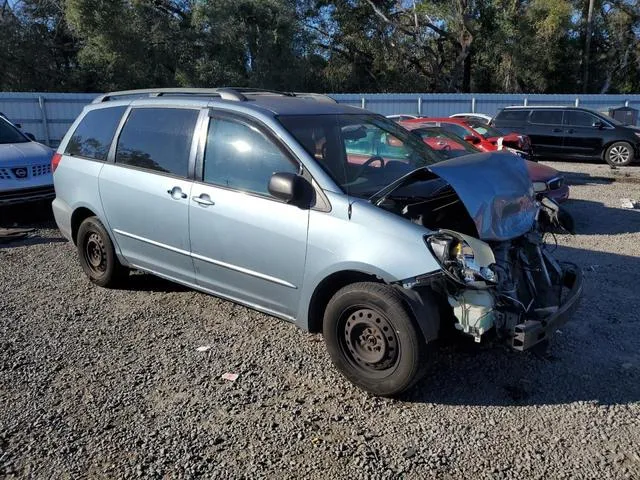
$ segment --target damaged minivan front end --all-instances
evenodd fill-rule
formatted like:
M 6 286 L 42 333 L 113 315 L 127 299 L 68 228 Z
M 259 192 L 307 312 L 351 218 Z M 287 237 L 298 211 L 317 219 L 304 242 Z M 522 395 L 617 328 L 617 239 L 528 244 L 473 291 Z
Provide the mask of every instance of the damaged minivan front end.
M 385 192 L 375 200 L 377 204 L 429 229 L 424 241 L 442 270 L 400 282 L 404 289 L 434 291 L 444 298 L 455 319 L 455 327 L 480 342 L 483 334 L 492 330 L 516 350 L 525 350 L 548 338 L 575 310 L 582 292 L 582 273 L 576 265 L 554 259 L 545 240 L 552 230 L 562 228 L 558 205 L 547 199 L 536 199 L 523 161 L 510 158 L 506 161 L 500 154 L 469 157 L 435 165 L 418 174 L 391 193 Z

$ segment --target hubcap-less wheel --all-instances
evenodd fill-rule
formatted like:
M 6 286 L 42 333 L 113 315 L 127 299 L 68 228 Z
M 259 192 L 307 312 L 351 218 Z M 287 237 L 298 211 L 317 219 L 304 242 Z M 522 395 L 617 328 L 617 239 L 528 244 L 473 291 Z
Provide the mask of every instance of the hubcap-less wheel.
M 630 155 L 630 150 L 626 146 L 622 145 L 617 145 L 612 147 L 609 153 L 609 158 L 612 163 L 617 164 L 622 164 L 626 163 L 629 159 Z
M 100 275 L 106 273 L 107 261 L 105 247 L 102 238 L 97 233 L 93 232 L 88 235 L 88 236 L 85 242 L 85 258 L 88 265 L 94 273 Z
M 394 366 L 398 358 L 398 340 L 394 331 L 386 316 L 368 308 L 358 308 L 344 314 L 342 321 L 344 336 L 343 350 L 351 362 L 355 366 L 365 370 L 384 371 Z

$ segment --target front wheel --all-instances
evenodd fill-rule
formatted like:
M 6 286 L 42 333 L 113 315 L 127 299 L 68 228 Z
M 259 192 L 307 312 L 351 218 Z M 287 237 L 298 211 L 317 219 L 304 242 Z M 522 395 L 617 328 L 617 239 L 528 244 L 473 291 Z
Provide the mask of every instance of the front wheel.
M 634 159 L 634 153 L 633 148 L 628 142 L 615 142 L 607 148 L 605 155 L 605 159 L 608 164 L 612 166 L 626 166 L 632 163 Z
M 112 288 L 118 286 L 128 273 L 128 269 L 120 264 L 115 253 L 113 244 L 106 230 L 97 217 L 89 217 L 83 221 L 79 228 L 77 238 L 77 248 L 81 265 L 86 275 L 89 277 L 90 281 L 102 287 Z
M 427 345 L 411 313 L 406 307 L 400 294 L 390 286 L 376 283 L 363 282 L 349 285 L 338 291 L 329 302 L 325 311 L 323 325 L 323 333 L 328 351 L 333 363 L 342 374 L 354 384 L 371 393 L 382 396 L 395 396 L 410 388 L 424 375 Z

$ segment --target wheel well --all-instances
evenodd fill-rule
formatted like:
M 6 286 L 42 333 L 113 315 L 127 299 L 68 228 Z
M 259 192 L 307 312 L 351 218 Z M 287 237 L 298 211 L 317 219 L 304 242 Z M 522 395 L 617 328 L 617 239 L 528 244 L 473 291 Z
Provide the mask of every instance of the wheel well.
M 382 282 L 379 278 L 374 275 L 356 271 L 340 271 L 332 274 L 325 278 L 316 288 L 311 298 L 308 316 L 308 323 L 309 331 L 313 333 L 318 333 L 322 331 L 324 312 L 328 303 L 335 293 L 342 288 L 350 284 L 360 282 Z
M 76 244 L 77 236 L 78 231 L 80 226 L 85 219 L 95 215 L 96 214 L 89 209 L 84 207 L 80 207 L 73 212 L 71 219 L 72 238 L 75 245 Z

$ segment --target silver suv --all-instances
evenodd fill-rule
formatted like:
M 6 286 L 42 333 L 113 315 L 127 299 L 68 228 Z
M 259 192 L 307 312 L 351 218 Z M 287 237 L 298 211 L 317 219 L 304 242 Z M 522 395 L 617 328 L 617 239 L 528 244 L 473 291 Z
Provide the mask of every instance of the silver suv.
M 60 231 L 76 245 L 82 267 L 93 283 L 109 288 L 124 280 L 129 269 L 139 269 L 284 319 L 312 332 L 322 331 L 333 363 L 354 384 L 377 395 L 396 395 L 413 385 L 425 370 L 431 345 L 445 328 L 454 327 L 480 342 L 489 330 L 521 351 L 543 340 L 570 315 L 582 291 L 582 276 L 577 266 L 553 260 L 543 242 L 544 230 L 560 227 L 561 213 L 552 201 L 537 202 L 523 161 L 509 153 L 478 154 L 441 162 L 419 138 L 386 118 L 318 96 L 224 88 L 220 89 L 173 89 L 119 92 L 103 95 L 83 111 L 63 140 L 53 163 L 56 195 L 53 208 Z

